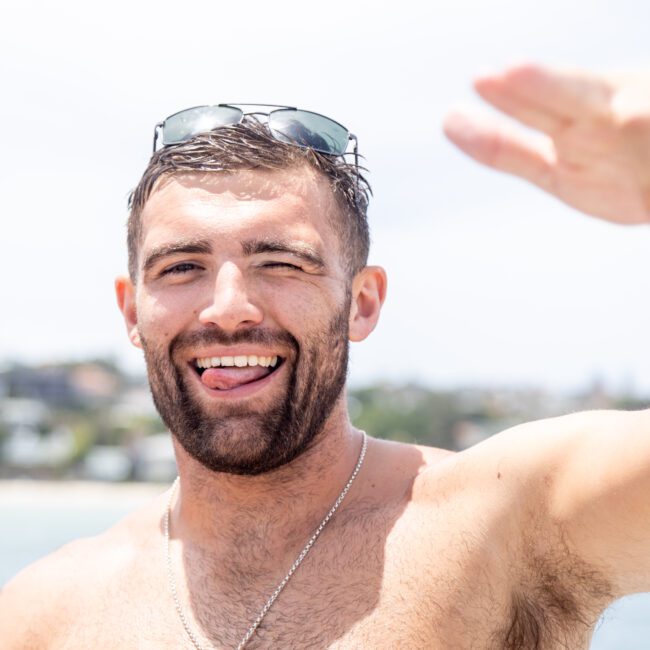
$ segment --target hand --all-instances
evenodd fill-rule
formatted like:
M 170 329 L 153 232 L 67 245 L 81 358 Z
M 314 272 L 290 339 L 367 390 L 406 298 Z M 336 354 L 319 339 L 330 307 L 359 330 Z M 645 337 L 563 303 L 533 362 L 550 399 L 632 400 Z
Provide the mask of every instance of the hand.
M 538 132 L 525 132 L 504 120 L 458 110 L 445 119 L 444 130 L 448 138 L 467 154 L 487 166 L 522 177 L 585 213 L 617 223 L 636 224 L 650 222 L 650 76 L 596 75 L 579 71 L 558 70 L 530 64 L 511 67 L 503 72 L 475 79 L 474 86 L 481 97 L 501 111 Z

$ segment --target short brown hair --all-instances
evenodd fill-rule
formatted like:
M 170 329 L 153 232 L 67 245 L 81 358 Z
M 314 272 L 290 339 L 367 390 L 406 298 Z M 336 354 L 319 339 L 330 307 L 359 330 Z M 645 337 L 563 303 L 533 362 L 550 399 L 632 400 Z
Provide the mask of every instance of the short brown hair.
M 129 214 L 127 228 L 128 264 L 129 274 L 134 282 L 137 276 L 138 251 L 142 236 L 141 214 L 146 202 L 160 178 L 193 171 L 210 171 L 228 173 L 244 170 L 283 170 L 307 165 L 327 177 L 341 211 L 335 227 L 338 231 L 346 269 L 351 278 L 367 264 L 370 241 L 367 214 L 368 201 L 371 190 L 369 183 L 357 168 L 342 157 L 334 157 L 273 139 L 265 124 L 254 117 L 246 116 L 242 122 L 197 135 L 185 142 L 165 147 L 153 154 L 137 186 L 131 193 L 128 200 Z

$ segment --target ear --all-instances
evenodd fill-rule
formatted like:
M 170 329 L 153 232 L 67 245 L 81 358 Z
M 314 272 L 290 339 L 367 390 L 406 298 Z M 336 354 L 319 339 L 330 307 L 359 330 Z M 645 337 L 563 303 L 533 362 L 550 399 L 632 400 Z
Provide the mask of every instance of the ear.
M 361 270 L 355 277 L 352 284 L 352 297 L 349 321 L 349 339 L 354 342 L 364 340 L 374 329 L 378 321 L 381 307 L 385 299 L 387 287 L 387 278 L 385 270 L 378 266 L 368 266 Z
M 128 276 L 119 276 L 115 281 L 115 288 L 117 300 L 119 308 L 123 315 L 127 329 L 128 336 L 134 346 L 142 348 L 140 337 L 137 325 L 137 314 L 135 296 L 135 289 L 131 280 Z

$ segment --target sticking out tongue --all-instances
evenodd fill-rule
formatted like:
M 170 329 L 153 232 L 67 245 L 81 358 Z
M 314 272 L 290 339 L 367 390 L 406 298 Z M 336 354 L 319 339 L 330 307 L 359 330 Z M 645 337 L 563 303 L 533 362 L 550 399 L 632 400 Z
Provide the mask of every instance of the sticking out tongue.
M 206 369 L 201 376 L 201 380 L 204 385 L 212 389 L 227 390 L 258 380 L 268 375 L 273 369 L 268 367 L 258 366 L 250 367 L 219 367 Z

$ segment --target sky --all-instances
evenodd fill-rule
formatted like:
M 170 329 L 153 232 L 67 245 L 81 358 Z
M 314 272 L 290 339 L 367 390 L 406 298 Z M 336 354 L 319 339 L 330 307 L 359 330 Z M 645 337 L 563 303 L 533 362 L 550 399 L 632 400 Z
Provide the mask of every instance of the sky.
M 126 268 L 125 229 L 127 198 L 150 157 L 154 124 L 179 109 L 207 103 L 252 102 L 288 104 L 329 115 L 357 134 L 374 192 L 369 214 L 374 241 L 370 262 L 384 266 L 389 276 L 388 297 L 379 326 L 367 341 L 352 345 L 351 384 L 415 380 L 433 386 L 486 385 L 574 390 L 597 378 L 613 389 L 650 392 L 649 227 L 625 228 L 585 217 L 525 182 L 481 167 L 460 153 L 442 137 L 441 124 L 447 112 L 457 105 L 482 106 L 470 87 L 473 76 L 523 60 L 593 70 L 650 69 L 647 27 L 650 22 L 650 5 L 644 0 L 590 1 L 460 0 L 437 2 L 244 2 L 115 2 L 103 3 L 6 1 L 0 26 L 1 127 L 0 188 L 4 272 L 0 287 L 0 363 L 38 363 L 109 356 L 134 373 L 145 371 L 140 351 L 130 348 L 113 293 L 113 279 Z

